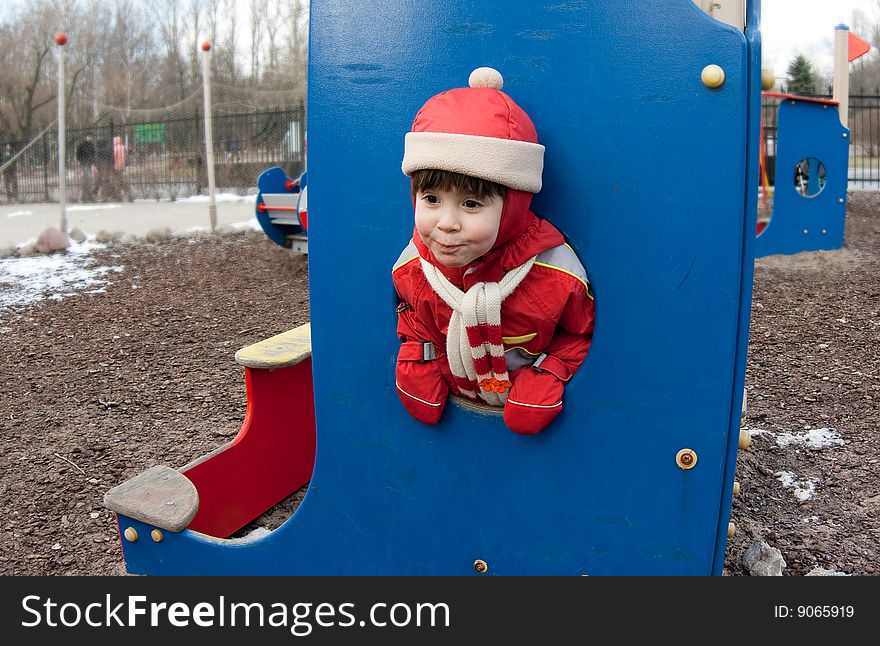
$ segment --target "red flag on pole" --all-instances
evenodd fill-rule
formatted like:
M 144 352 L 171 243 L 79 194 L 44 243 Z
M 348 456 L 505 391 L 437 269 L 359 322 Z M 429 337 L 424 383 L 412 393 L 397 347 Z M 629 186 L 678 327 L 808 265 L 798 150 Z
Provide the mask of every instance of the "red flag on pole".
M 848 61 L 851 62 L 865 54 L 870 50 L 870 45 L 865 41 L 851 32 L 848 32 Z

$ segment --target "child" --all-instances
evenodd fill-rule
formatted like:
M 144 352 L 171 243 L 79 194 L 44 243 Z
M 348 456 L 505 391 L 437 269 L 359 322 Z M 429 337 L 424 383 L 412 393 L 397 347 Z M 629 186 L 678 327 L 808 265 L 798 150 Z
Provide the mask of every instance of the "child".
M 556 228 L 529 211 L 532 195 L 540 190 L 544 147 L 538 144 L 535 128 L 527 114 L 500 90 L 504 81 L 496 70 L 481 67 L 471 74 L 468 88 L 453 89 L 430 98 L 420 110 L 406 139 L 402 171 L 411 177 L 415 220 L 414 236 L 393 268 L 392 279 L 401 301 L 398 310 L 398 334 L 402 342 L 397 361 L 396 380 L 398 395 L 411 416 L 429 425 L 440 421 L 448 393 L 504 409 L 505 424 L 516 433 L 539 433 L 561 412 L 564 386 L 581 365 L 589 349 L 594 324 L 594 304 L 584 268 Z

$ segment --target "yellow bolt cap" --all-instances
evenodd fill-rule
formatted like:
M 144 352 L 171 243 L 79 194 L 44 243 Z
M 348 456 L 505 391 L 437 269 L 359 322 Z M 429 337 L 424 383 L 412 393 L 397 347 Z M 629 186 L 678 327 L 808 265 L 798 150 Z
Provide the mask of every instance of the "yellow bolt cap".
M 129 527 L 124 530 L 124 538 L 130 542 L 134 542 L 138 540 L 138 533 L 134 527 Z
M 719 88 L 725 83 L 725 74 L 722 68 L 717 65 L 711 64 L 704 67 L 701 73 L 701 80 L 708 88 Z
M 739 439 L 738 444 L 739 449 L 745 449 L 749 447 L 751 443 L 751 436 L 749 430 L 741 430 L 739 435 Z

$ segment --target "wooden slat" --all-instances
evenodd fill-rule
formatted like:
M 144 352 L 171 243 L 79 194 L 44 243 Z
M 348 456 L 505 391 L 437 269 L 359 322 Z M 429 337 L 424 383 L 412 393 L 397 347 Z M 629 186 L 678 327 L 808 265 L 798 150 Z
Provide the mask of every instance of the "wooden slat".
M 186 528 L 197 512 L 199 499 L 197 490 L 191 481 L 178 471 L 167 466 L 157 465 L 109 490 L 104 497 L 104 505 L 112 511 L 160 528 L 175 532 L 179 532 Z
M 296 364 L 310 357 L 311 350 L 310 325 L 308 323 L 238 350 L 235 355 L 235 360 L 241 365 L 252 368 L 269 369 L 276 369 Z

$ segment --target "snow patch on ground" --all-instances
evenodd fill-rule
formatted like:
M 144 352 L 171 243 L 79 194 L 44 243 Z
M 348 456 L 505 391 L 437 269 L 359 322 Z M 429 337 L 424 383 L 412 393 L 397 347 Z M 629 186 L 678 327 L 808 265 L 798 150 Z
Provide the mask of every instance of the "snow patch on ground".
M 123 206 L 120 204 L 81 204 L 79 205 L 71 205 L 66 208 L 67 212 L 100 210 L 113 209 L 117 209 Z
M 261 232 L 263 230 L 257 219 L 254 217 L 247 221 L 231 223 L 223 226 L 233 230 L 251 230 Z M 194 226 L 184 231 L 183 235 L 194 233 L 196 234 L 208 232 L 210 230 L 208 227 L 200 226 Z M 195 240 L 196 243 L 201 241 L 199 240 Z
M 797 447 L 802 446 L 811 449 L 821 449 L 836 445 L 842 445 L 845 443 L 842 437 L 836 429 L 830 428 L 819 428 L 817 429 L 811 429 L 799 434 L 786 432 L 778 432 L 760 429 L 745 429 L 754 437 L 761 435 L 769 435 L 775 437 L 776 445 L 782 448 L 787 448 L 793 445 Z
M 843 445 L 844 441 L 840 435 L 835 429 L 825 428 L 813 429 L 803 434 L 779 433 L 776 438 L 776 443 L 779 447 L 784 448 L 793 445 L 804 445 L 808 448 L 815 449 L 820 449 L 835 445 Z
M 256 218 L 253 218 L 249 220 L 244 222 L 233 223 L 229 226 L 237 230 L 244 230 L 263 231 L 262 227 Z
M 144 204 L 207 204 L 210 198 L 206 195 L 191 195 L 188 197 L 177 197 L 172 200 L 170 197 L 150 198 L 139 197 L 133 201 Z M 251 202 L 256 203 L 258 194 L 254 193 L 249 195 L 239 195 L 236 193 L 214 193 L 214 202 Z
M 15 217 L 31 215 L 34 213 L 31 211 L 15 211 L 10 213 L 9 214 L 8 212 L 7 217 Z
M 11 258 L 0 260 L 0 309 L 29 304 L 46 299 L 57 300 L 80 293 L 102 293 L 110 283 L 109 274 L 122 272 L 123 266 L 96 266 L 91 253 L 106 246 L 87 239 L 84 243 L 72 242 L 68 252 L 46 256 L 39 255 L 21 258 Z
M 215 202 L 255 202 L 256 198 L 256 195 L 241 195 L 230 193 L 215 193 Z M 197 195 L 178 199 L 177 202 L 186 203 L 209 203 L 209 196 L 205 195 Z
M 815 491 L 815 487 L 819 480 L 816 478 L 810 478 L 799 480 L 796 478 L 794 473 L 786 471 L 781 471 L 774 474 L 784 488 L 794 488 L 793 495 L 802 502 L 806 501 L 812 498 Z
M 141 198 L 133 200 L 139 203 L 203 203 L 207 204 L 209 201 L 209 195 L 196 195 L 187 197 L 173 199 L 164 197 L 159 199 Z M 247 195 L 240 195 L 233 193 L 224 193 L 215 193 L 215 202 L 256 202 L 256 193 Z

